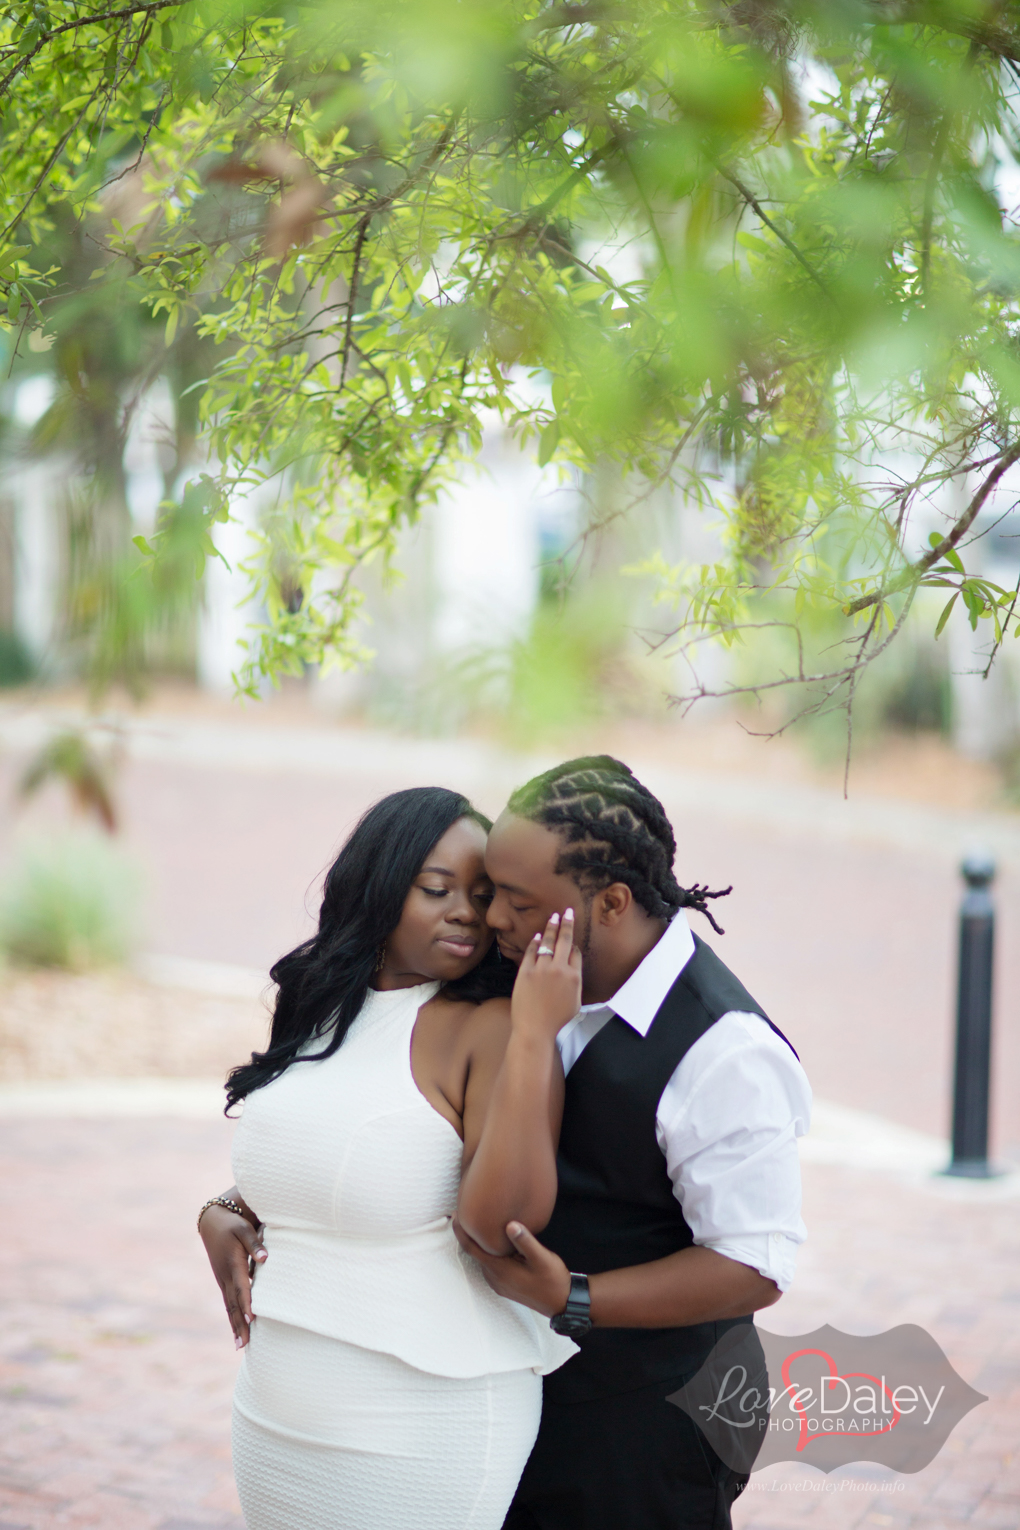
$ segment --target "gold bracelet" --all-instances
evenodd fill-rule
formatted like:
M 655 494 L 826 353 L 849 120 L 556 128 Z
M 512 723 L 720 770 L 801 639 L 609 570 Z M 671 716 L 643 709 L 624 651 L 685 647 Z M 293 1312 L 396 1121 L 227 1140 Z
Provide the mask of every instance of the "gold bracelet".
M 221 1206 L 249 1221 L 242 1208 L 234 1201 L 226 1197 L 216 1196 L 207 1201 L 201 1208 L 197 1220 L 197 1225 L 199 1232 L 202 1218 L 206 1211 L 213 1206 Z

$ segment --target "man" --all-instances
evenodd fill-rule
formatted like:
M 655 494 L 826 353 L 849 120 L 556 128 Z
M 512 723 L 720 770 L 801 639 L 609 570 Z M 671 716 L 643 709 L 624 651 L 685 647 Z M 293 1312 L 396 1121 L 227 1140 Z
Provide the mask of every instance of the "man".
M 709 947 L 692 935 L 682 910 L 692 906 L 712 920 L 707 899 L 723 895 L 679 886 L 672 872 L 675 839 L 661 804 L 619 761 L 600 756 L 570 761 L 521 787 L 492 831 L 485 860 L 496 891 L 488 916 L 504 956 L 533 968 L 564 966 L 563 943 L 550 918 L 578 908 L 573 944 L 583 955 L 582 1007 L 561 1029 L 562 1011 L 543 1034 L 522 1017 L 513 1021 L 503 1101 L 520 1100 L 521 1130 L 536 1130 L 535 1091 L 549 1092 L 551 1048 L 558 1048 L 566 1078 L 555 1209 L 540 1241 L 518 1223 L 510 1223 L 500 1247 L 477 1227 L 458 1231 L 498 1292 L 549 1316 L 557 1328 L 577 1336 L 581 1351 L 545 1381 L 542 1425 L 504 1530 L 727 1530 L 732 1502 L 748 1479 L 721 1462 L 688 1417 L 666 1399 L 699 1369 L 721 1336 L 776 1300 L 792 1279 L 796 1247 L 804 1239 L 796 1138 L 809 1126 L 808 1082 L 791 1047 Z

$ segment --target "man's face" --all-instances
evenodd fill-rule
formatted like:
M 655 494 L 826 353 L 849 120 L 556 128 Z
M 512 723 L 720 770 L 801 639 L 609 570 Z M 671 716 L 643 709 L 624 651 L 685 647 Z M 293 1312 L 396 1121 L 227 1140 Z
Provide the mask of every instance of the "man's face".
M 545 827 L 504 811 L 489 834 L 485 855 L 485 866 L 495 891 L 486 916 L 489 925 L 496 930 L 499 950 L 504 957 L 518 964 L 534 935 L 543 931 L 551 914 L 573 907 L 578 917 L 576 943 L 584 947 L 586 924 L 584 901 L 576 882 L 569 876 L 556 873 L 554 867 L 563 847 L 562 837 Z

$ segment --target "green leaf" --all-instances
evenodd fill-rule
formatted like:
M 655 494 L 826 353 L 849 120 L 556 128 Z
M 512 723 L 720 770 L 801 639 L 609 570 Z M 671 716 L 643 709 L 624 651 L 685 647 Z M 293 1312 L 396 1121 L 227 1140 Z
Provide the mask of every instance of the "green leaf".
M 967 607 L 971 630 L 976 630 L 978 622 L 985 611 L 984 603 L 979 594 L 968 580 L 961 588 L 960 592 Z
M 7 309 L 9 318 L 13 321 L 17 320 L 19 316 L 21 307 L 21 298 L 18 285 L 15 281 L 8 290 Z
M 554 454 L 559 442 L 561 428 L 559 418 L 554 418 L 541 432 L 539 440 L 538 463 L 544 467 L 551 459 Z
M 745 248 L 768 255 L 774 252 L 773 247 L 760 237 L 743 230 L 737 232 L 737 242 Z
M 0 274 L 6 273 L 14 264 L 28 253 L 32 247 L 27 245 L 10 245 L 0 253 Z
M 168 350 L 173 342 L 177 330 L 180 311 L 178 307 L 172 307 L 165 327 L 164 340 L 164 344 Z
M 956 592 L 951 598 L 943 609 L 936 626 L 934 635 L 936 639 L 940 636 L 946 625 L 960 593 Z

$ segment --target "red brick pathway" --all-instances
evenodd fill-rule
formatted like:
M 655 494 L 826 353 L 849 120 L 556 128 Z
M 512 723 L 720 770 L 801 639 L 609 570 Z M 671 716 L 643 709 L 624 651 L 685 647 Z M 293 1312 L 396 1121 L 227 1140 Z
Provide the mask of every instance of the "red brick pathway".
M 228 1457 L 230 1396 L 237 1358 L 194 1226 L 195 1211 L 205 1198 L 229 1182 L 229 1123 L 182 1121 L 34 1121 L 0 1124 L 0 1191 L 3 1234 L 0 1251 L 0 1530 L 243 1530 Z
M 212 1121 L 9 1121 L 0 1122 L 0 1505 L 0 1530 L 242 1530 L 230 1476 L 228 1427 L 235 1354 L 193 1227 L 194 1212 L 204 1197 L 228 1181 L 229 1124 Z M 918 1189 L 873 1173 L 810 1164 L 806 1170 L 806 1215 L 811 1233 L 793 1291 L 766 1314 L 764 1326 L 795 1335 L 827 1322 L 849 1331 L 876 1332 L 903 1321 L 919 1322 L 935 1336 L 964 1378 L 991 1398 L 960 1424 L 935 1463 L 915 1476 L 895 1477 L 861 1464 L 829 1479 L 805 1467 L 782 1466 L 756 1477 L 735 1511 L 739 1530 L 841 1530 L 878 1525 L 898 1530 L 1017 1530 L 1020 1510 L 1020 1199 L 953 1198 L 953 1188 Z
M 874 1526 L 903 1530 L 1017 1529 L 1020 1524 L 1020 1198 L 990 1199 L 981 1186 L 959 1190 L 954 1182 L 914 1186 L 863 1170 L 805 1165 L 805 1216 L 810 1238 L 801 1251 L 796 1284 L 779 1304 L 762 1315 L 762 1326 L 790 1335 L 809 1332 L 826 1322 L 849 1333 L 876 1333 L 900 1323 L 918 1323 L 933 1335 L 963 1379 L 990 1398 L 961 1421 L 936 1459 L 922 1472 L 905 1476 L 862 1463 L 827 1477 L 813 1469 L 787 1464 L 756 1474 L 734 1513 L 737 1530 L 846 1530 Z

